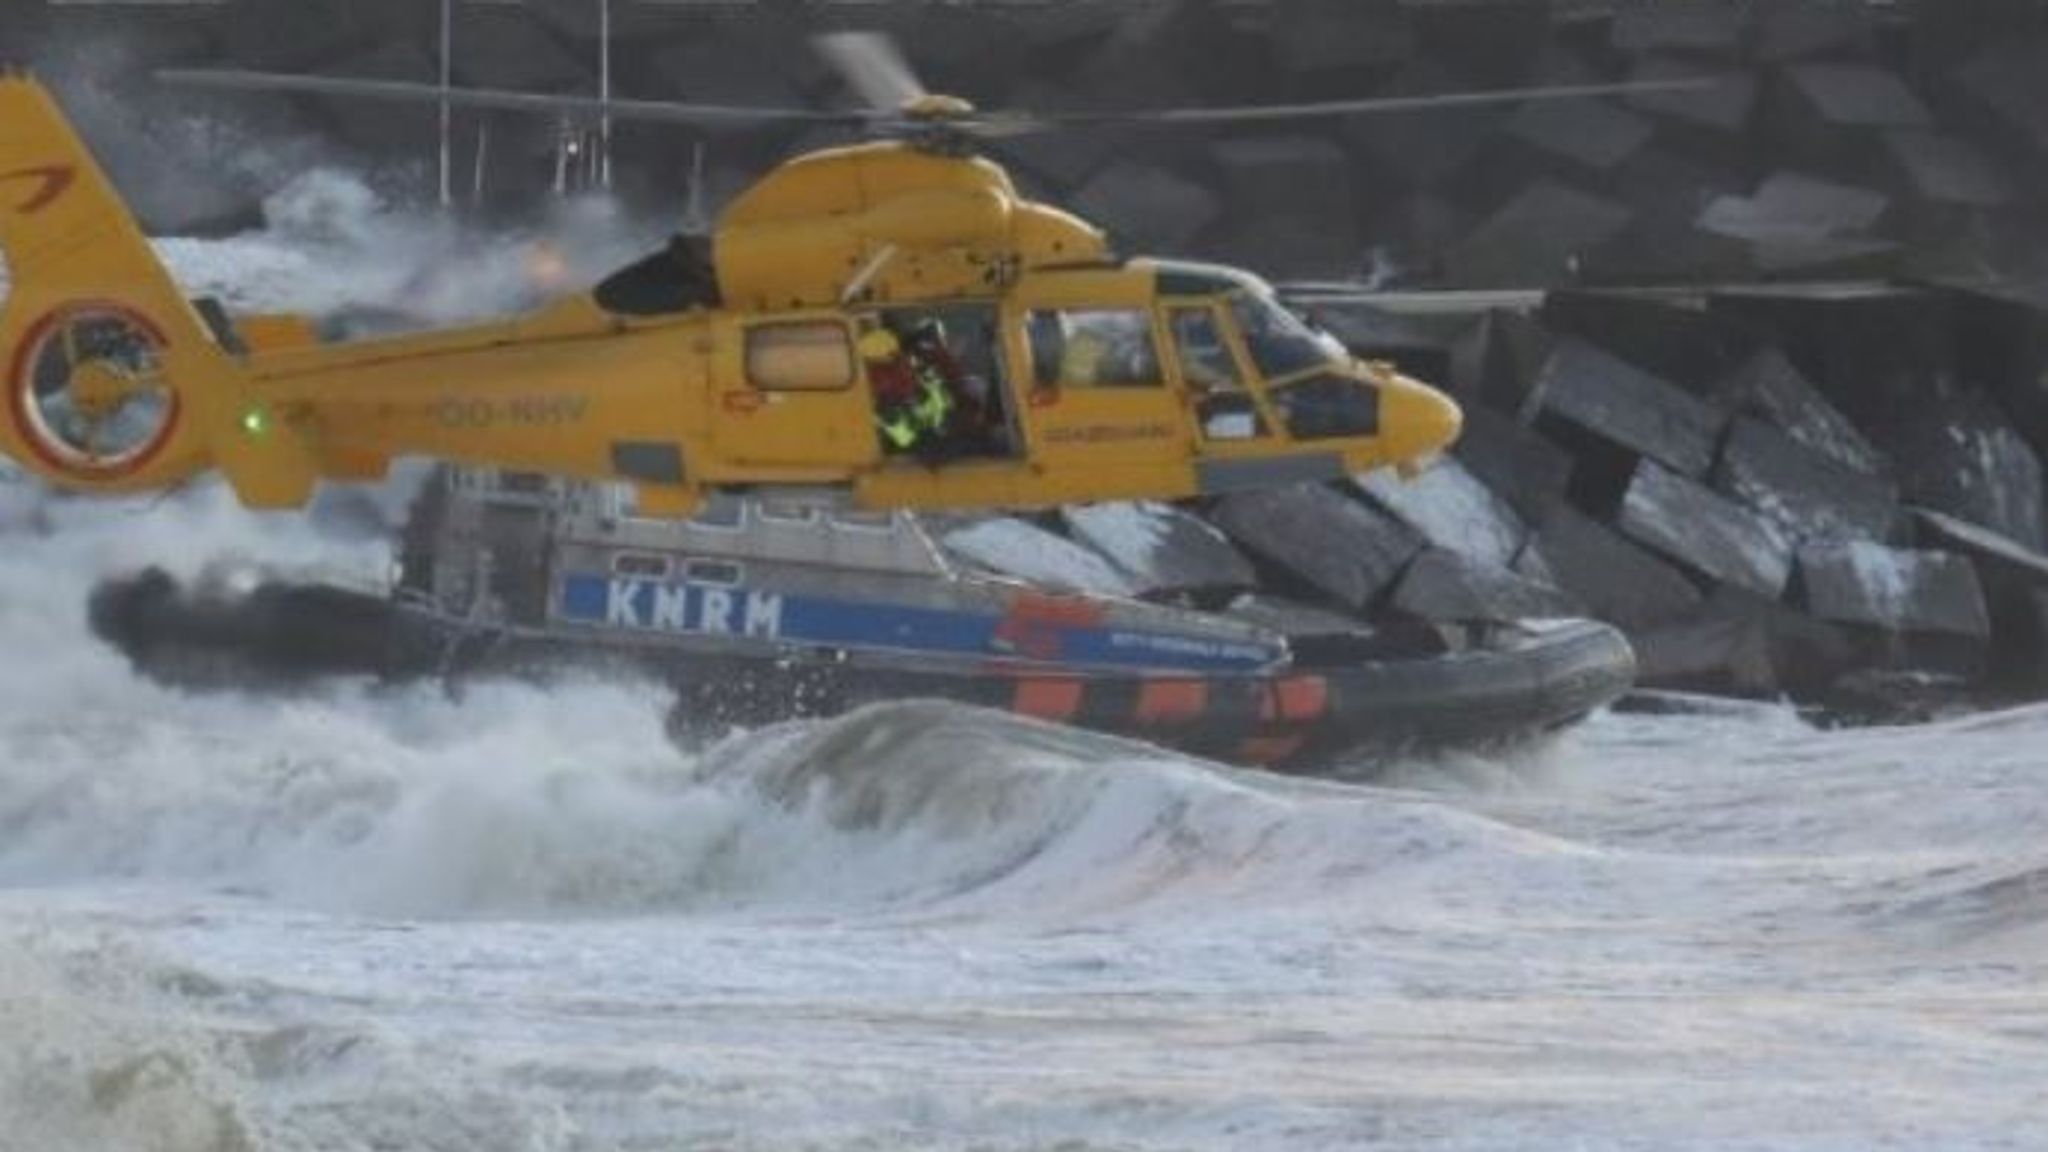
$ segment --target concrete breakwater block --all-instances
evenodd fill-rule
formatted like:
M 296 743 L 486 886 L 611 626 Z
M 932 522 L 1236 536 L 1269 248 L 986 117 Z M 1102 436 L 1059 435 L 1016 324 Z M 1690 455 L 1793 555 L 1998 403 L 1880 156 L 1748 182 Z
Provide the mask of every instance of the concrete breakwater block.
M 1822 454 L 1849 471 L 1872 475 L 1889 473 L 1891 465 L 1885 455 L 1776 348 L 1764 348 L 1748 358 L 1712 388 L 1715 399 L 1728 408 L 1764 419 L 1804 446 Z
M 1319 136 L 1298 135 L 1282 137 L 1262 136 L 1222 140 L 1210 145 L 1208 150 L 1221 175 L 1225 201 L 1236 212 L 1272 216 L 1298 216 L 1340 228 L 1346 240 L 1355 227 L 1355 202 L 1352 189 L 1350 157 L 1336 142 Z
M 1582 339 L 1566 338 L 1557 345 L 1540 377 L 1529 401 L 1545 418 L 1560 421 L 1655 460 L 1684 476 L 1704 476 L 1712 464 L 1723 421 L 1721 413 L 1679 388 Z
M 1507 503 L 1526 524 L 1540 523 L 1566 499 L 1574 464 L 1570 454 L 1540 433 L 1490 409 L 1478 406 L 1467 406 L 1463 431 L 1452 451 L 1470 475 Z
M 1585 605 L 1595 615 L 1635 633 L 1681 617 L 1701 603 L 1700 591 L 1680 570 L 1602 524 L 1566 507 L 1559 507 L 1541 526 L 1531 544 L 1560 587 Z M 1529 567 L 1526 558 L 1517 565 L 1526 572 Z
M 1793 557 L 1792 540 L 1761 515 L 1651 461 L 1641 463 L 1626 493 L 1616 526 L 1621 532 L 1716 582 L 1734 585 L 1773 599 L 1781 595 L 1790 576 Z
M 1580 616 L 1587 610 L 1577 600 L 1551 586 L 1520 576 L 1503 566 L 1436 547 L 1424 549 L 1408 566 L 1393 594 L 1391 608 L 1432 623 L 1509 622 L 1520 619 Z
M 1851 63 L 1814 63 L 1795 66 L 1785 70 L 1788 89 L 1822 123 L 1831 127 L 1924 127 L 1933 122 L 1932 114 L 1909 85 L 1893 72 L 1877 66 Z
M 1255 587 L 1256 575 L 1249 560 L 1218 530 L 1190 512 L 1157 502 L 1121 502 L 1066 508 L 1061 515 L 1072 537 L 1103 554 L 1129 581 L 1138 595 L 1224 594 Z
M 1487 148 L 1492 133 L 1509 113 L 1494 105 L 1451 105 L 1413 110 L 1399 115 L 1349 117 L 1339 127 L 1349 145 L 1374 163 L 1375 171 L 1414 190 L 1434 189 L 1457 175 Z M 1424 96 L 1470 90 L 1474 82 L 1451 72 L 1428 56 L 1419 56 L 1402 67 L 1376 94 L 1389 98 Z
M 2048 557 L 1983 527 L 1930 509 L 1916 508 L 1910 513 L 1920 542 L 1969 557 L 1978 572 L 1990 615 L 1992 673 L 2007 683 L 2034 686 L 2048 680 Z
M 1901 468 L 1901 487 L 1913 501 L 1982 525 L 2038 552 L 2048 545 L 2048 528 L 2044 528 L 2044 474 L 2039 457 L 1998 408 L 1986 398 L 1971 396 L 1928 396 L 1895 421 L 1890 439 Z
M 1504 568 L 1511 563 L 1527 539 L 1527 529 L 1509 505 L 1463 467 L 1454 457 L 1444 457 L 1425 468 L 1412 479 L 1406 479 L 1387 467 L 1355 478 L 1353 483 L 1377 505 L 1420 534 L 1431 545 L 1464 557 Z
M 1083 546 L 1029 522 L 1009 517 L 996 517 L 952 529 L 940 537 L 946 552 L 976 568 L 1053 589 L 1126 597 L 1138 591 L 1130 580 L 1105 558 Z
M 1395 519 L 1327 486 L 1307 485 L 1290 488 L 1235 494 L 1216 503 L 1209 517 L 1232 540 L 1285 575 L 1313 588 L 1350 610 L 1364 612 L 1373 606 L 1425 544 L 1419 535 Z
M 1696 394 L 1732 371 L 1760 349 L 1762 337 L 1736 319 L 1701 307 L 1690 307 L 1636 295 L 1592 290 L 1560 290 L 1548 294 L 1539 313 L 1542 324 L 1554 334 L 1582 339 L 1667 382 Z
M 1610 171 L 1650 141 L 1655 131 L 1647 117 L 1591 97 L 1529 101 L 1508 120 L 1507 131 L 1519 140 L 1547 154 L 1563 158 L 1595 171 Z
M 1759 84 L 1753 73 L 1733 72 L 1722 75 L 1704 75 L 1700 66 L 1688 60 L 1664 56 L 1642 57 L 1629 78 L 1636 83 L 1699 79 L 1711 81 L 1700 88 L 1645 91 L 1628 96 L 1629 105 L 1685 123 L 1732 134 L 1745 128 L 1758 102 Z
M 1119 245 L 1132 250 L 1180 251 L 1221 216 L 1223 209 L 1218 197 L 1205 187 L 1157 166 L 1119 159 L 1096 173 L 1074 194 L 1073 209 L 1110 232 Z
M 1558 342 L 1543 325 L 1524 313 L 1496 308 L 1485 313 L 1454 340 L 1451 350 L 1451 380 L 1460 398 L 1483 401 L 1507 412 L 1522 412 Z
M 1927 632 L 1982 639 L 1989 635 L 1989 618 L 1983 590 L 1970 560 L 1949 553 L 1895 549 L 1867 541 L 1809 545 L 1799 550 L 1798 561 L 1802 596 L 1806 610 L 1817 619 L 1864 625 L 1893 633 Z
M 1226 615 L 1295 639 L 1307 637 L 1326 638 L 1369 636 L 1372 628 L 1355 617 L 1267 592 L 1254 592 L 1238 596 L 1224 610 Z
M 1446 272 L 1452 281 L 1476 287 L 1547 285 L 1572 283 L 1584 259 L 1627 227 L 1635 213 L 1622 202 L 1543 178 L 1527 186 L 1468 233 L 1465 242 L 1445 255 Z
M 1870 658 L 1852 626 L 1815 619 L 1797 608 L 1724 585 L 1684 618 L 1631 637 L 1638 654 L 1639 677 L 1642 683 L 1748 695 L 1776 695 L 1788 693 L 1805 698 L 1825 691 Z
M 1797 542 L 1858 539 L 1886 541 L 1898 516 L 1897 491 L 1889 481 L 1867 472 L 1855 471 L 1808 447 L 1773 426 L 1748 417 L 1736 418 L 1712 478 L 1714 488 L 1758 512 L 1785 536 Z

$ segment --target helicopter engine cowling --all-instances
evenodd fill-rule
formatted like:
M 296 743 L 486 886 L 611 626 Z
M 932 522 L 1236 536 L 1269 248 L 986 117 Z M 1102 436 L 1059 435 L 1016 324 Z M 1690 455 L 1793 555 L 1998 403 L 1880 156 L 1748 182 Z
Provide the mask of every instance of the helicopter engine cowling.
M 936 156 L 897 142 L 830 150 L 790 163 L 751 190 L 726 211 L 713 246 L 721 295 L 730 303 L 757 308 L 827 307 L 837 303 L 861 270 L 887 248 L 887 258 L 859 284 L 863 298 L 893 300 L 986 294 L 1022 266 L 1093 261 L 1107 255 L 1102 233 L 1071 215 L 1020 198 L 1005 171 L 980 159 Z

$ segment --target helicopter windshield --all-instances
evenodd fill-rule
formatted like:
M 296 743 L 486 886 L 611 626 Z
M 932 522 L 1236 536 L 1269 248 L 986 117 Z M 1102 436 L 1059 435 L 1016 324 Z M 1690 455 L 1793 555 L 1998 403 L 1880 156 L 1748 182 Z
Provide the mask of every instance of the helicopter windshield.
M 1259 372 L 1268 380 L 1276 380 L 1316 368 L 1348 362 L 1349 353 L 1336 338 L 1309 325 L 1268 296 L 1240 290 L 1227 297 L 1232 315 L 1241 331 L 1248 351 Z

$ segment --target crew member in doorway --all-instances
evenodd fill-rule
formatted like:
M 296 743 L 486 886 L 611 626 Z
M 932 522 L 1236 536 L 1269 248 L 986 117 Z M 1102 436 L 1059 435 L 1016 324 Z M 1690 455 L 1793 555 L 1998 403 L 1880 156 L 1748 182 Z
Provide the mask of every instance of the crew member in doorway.
M 896 454 L 910 453 L 917 448 L 921 435 L 918 407 L 918 382 L 896 334 L 886 327 L 876 327 L 861 335 L 859 346 L 875 401 L 875 419 L 885 452 Z

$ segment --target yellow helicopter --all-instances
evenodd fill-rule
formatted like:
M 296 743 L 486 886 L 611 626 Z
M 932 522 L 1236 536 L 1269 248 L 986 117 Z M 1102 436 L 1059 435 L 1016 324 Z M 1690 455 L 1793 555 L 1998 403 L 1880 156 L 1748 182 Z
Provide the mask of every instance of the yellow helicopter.
M 863 508 L 1033 507 L 1094 500 L 1189 497 L 1414 464 L 1454 440 L 1462 418 L 1452 400 L 1381 363 L 1364 363 L 1285 309 L 1259 278 L 1227 267 L 1113 256 L 1100 230 L 1062 210 L 1022 198 L 1001 166 L 973 154 L 979 142 L 1029 132 L 1112 123 L 1203 124 L 1382 111 L 1424 103 L 1510 101 L 1645 87 L 1612 85 L 1261 107 L 1043 116 L 979 111 L 965 101 L 925 92 L 886 40 L 853 32 L 824 44 L 872 108 L 850 113 L 599 99 L 237 71 L 165 74 L 172 82 L 694 123 L 821 122 L 868 129 L 884 138 L 805 154 L 774 170 L 728 206 L 710 238 L 686 238 L 582 292 L 523 315 L 463 328 L 328 344 L 306 316 L 236 315 L 183 295 L 47 91 L 27 76 L 0 77 L 0 243 L 13 284 L 0 320 L 0 451 L 65 489 L 114 493 L 163 488 L 216 468 L 252 508 L 303 506 L 320 480 L 376 480 L 396 457 L 412 456 L 635 485 L 644 514 L 689 516 L 710 490 L 774 488 Z

